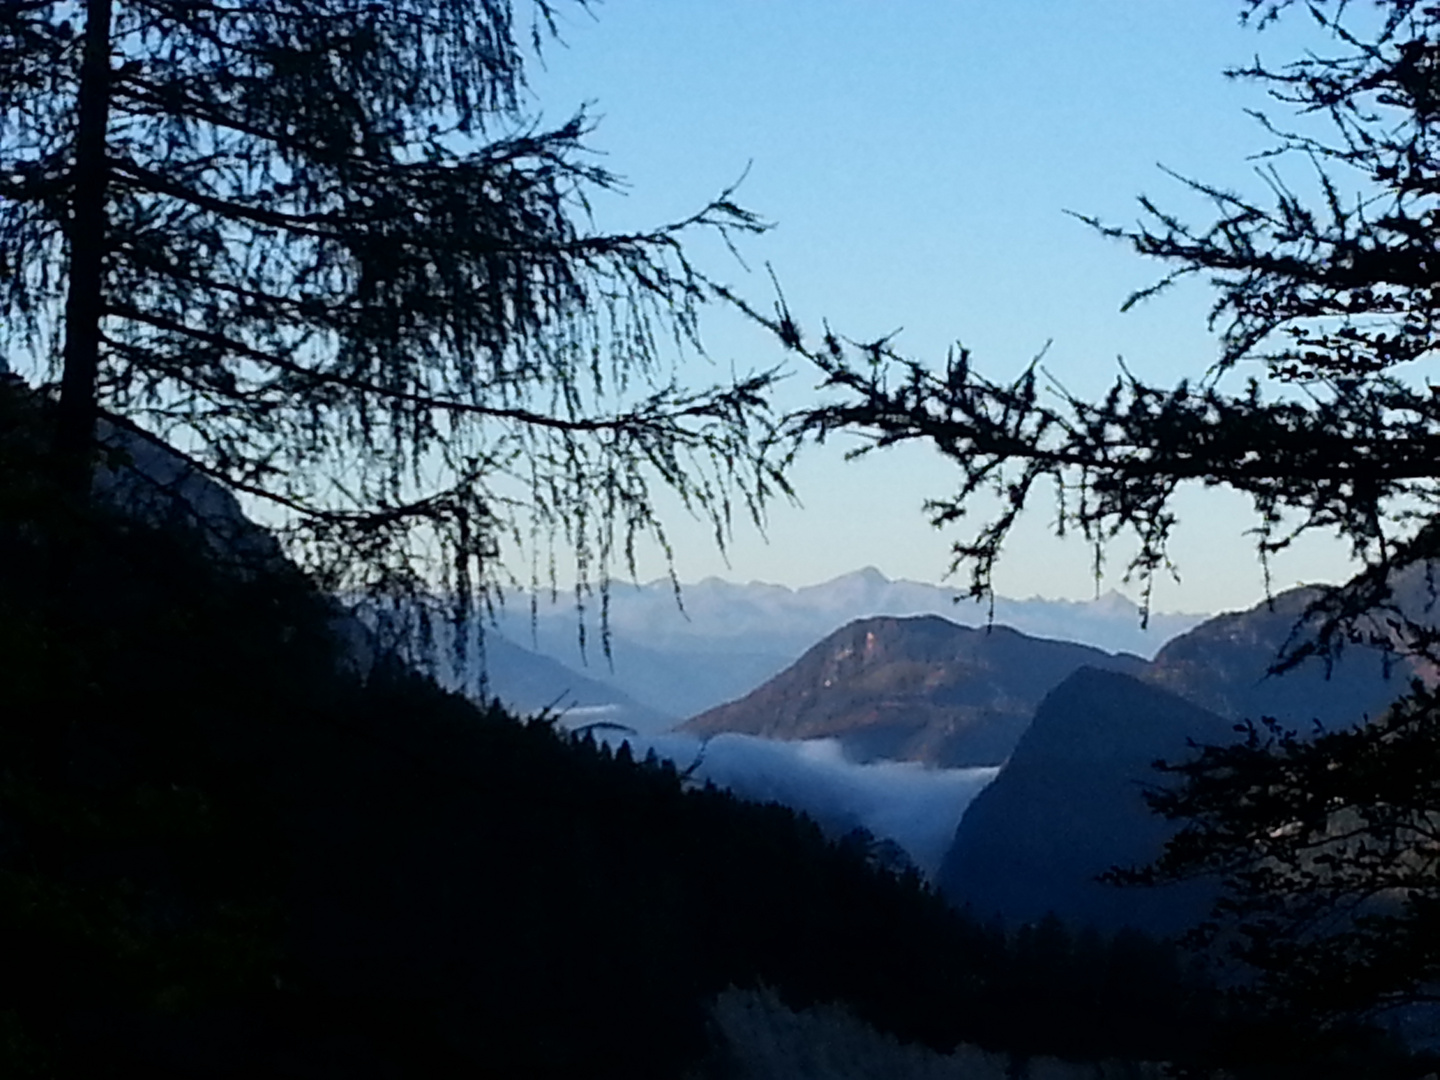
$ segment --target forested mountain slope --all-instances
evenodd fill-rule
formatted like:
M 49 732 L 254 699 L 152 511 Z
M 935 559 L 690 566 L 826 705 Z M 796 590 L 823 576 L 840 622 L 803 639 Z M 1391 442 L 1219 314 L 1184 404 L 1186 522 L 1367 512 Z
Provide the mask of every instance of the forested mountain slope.
M 961 1040 L 1015 1053 L 1142 1057 L 1196 1053 L 1214 1018 L 1202 989 L 1148 975 L 1112 992 L 1075 984 L 1036 1016 L 1025 1004 L 1058 982 L 1056 962 L 1024 963 L 1006 939 L 960 916 L 910 878 L 877 872 L 864 845 L 833 845 L 797 814 L 686 785 L 676 773 L 465 701 L 382 657 L 361 677 L 333 635 L 334 607 L 296 572 L 258 565 L 238 574 L 179 520 L 160 527 L 105 510 L 78 511 L 48 489 L 26 395 L 0 383 L 0 762 L 0 1074 L 55 1077 L 612 1075 L 672 1077 L 707 1060 L 706 1008 L 726 986 L 768 983 L 793 1005 L 839 1000 L 878 1029 L 946 1051 Z M 75 588 L 60 605 L 44 568 L 63 536 Z M 1134 1013 L 1135 984 L 1144 982 L 1148 1012 Z
M 1144 789 L 1166 779 L 1152 767 L 1156 760 L 1183 761 L 1194 753 L 1189 744 L 1226 744 L 1235 738 L 1234 722 L 1272 717 L 1303 734 L 1354 725 L 1380 715 L 1420 671 L 1403 659 L 1365 641 L 1351 644 L 1328 666 L 1316 656 L 1281 674 L 1269 672 L 1283 648 L 1307 632 L 1298 622 L 1317 592 L 1309 588 L 1288 591 L 1251 609 L 1214 617 L 1168 643 L 1152 661 L 1123 676 L 1083 669 L 1052 690 L 995 780 L 967 809 L 937 881 L 946 894 L 982 913 L 999 913 L 1012 922 L 1032 921 L 1053 910 L 1069 921 L 1112 929 L 1128 924 L 1158 933 L 1179 933 L 1205 914 L 1210 893 L 1205 886 L 1122 890 L 1093 880 L 1112 866 L 1145 864 L 1157 857 L 1176 827 L 1152 814 L 1141 795 Z M 1398 602 L 1417 611 L 1425 605 L 1427 586 L 1421 574 L 1397 582 Z

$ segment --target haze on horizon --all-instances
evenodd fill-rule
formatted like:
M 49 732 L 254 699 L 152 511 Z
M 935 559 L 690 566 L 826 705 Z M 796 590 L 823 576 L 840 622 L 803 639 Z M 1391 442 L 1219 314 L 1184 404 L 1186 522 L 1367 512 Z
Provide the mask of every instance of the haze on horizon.
M 548 46 L 531 75 L 534 108 L 555 122 L 587 103 L 599 126 L 590 139 L 602 164 L 630 180 L 628 196 L 600 198 L 593 209 L 598 228 L 636 228 L 682 218 L 744 174 L 736 199 L 777 226 L 742 246 L 743 267 L 718 243 L 698 242 L 690 254 L 764 310 L 775 300 L 766 265 L 773 267 L 792 312 L 813 335 L 826 319 L 843 336 L 866 341 L 893 333 L 901 352 L 937 363 L 957 339 L 973 349 L 977 368 L 996 377 L 1011 376 L 1048 344 L 1044 367 L 1073 392 L 1099 396 L 1118 374 L 1117 356 L 1140 376 L 1163 384 L 1204 374 L 1217 352 L 1205 320 L 1212 294 L 1191 282 L 1123 315 L 1118 310 L 1130 291 L 1156 281 L 1163 269 L 1096 235 L 1066 210 L 1128 224 L 1142 192 L 1194 221 L 1208 221 L 1207 209 L 1157 166 L 1246 192 L 1263 189 L 1252 157 L 1271 143 L 1245 108 L 1287 115 L 1252 85 L 1226 80 L 1221 70 L 1259 56 L 1277 63 L 1326 44 L 1305 18 L 1291 18 L 1263 32 L 1239 26 L 1235 8 L 1196 0 L 1141 6 L 1127 0 L 884 5 L 858 0 L 738 0 L 722 5 L 655 0 L 610 0 L 584 12 L 562 9 L 561 44 Z M 905 446 L 847 464 L 840 441 L 804 453 L 792 477 L 804 507 L 773 505 L 764 538 L 738 518 L 726 562 L 707 531 L 675 508 L 666 521 L 679 579 L 813 585 L 869 565 L 894 578 L 965 587 L 967 573 L 945 578 L 956 533 L 937 533 L 921 513 L 925 498 L 948 493 L 954 471 L 934 452 Z M 1156 611 L 1213 611 L 1249 607 L 1265 596 L 1265 578 L 1246 530 L 1254 524 L 1247 502 L 1227 492 L 1181 491 L 1173 556 L 1181 580 L 1158 579 L 1152 603 Z M 1117 544 L 1098 583 L 1090 549 L 1079 540 L 1055 541 L 1046 515 L 1033 512 L 1017 531 L 994 580 L 1001 596 L 1085 600 L 1111 589 L 1138 596 L 1121 578 L 1127 549 Z M 737 316 L 714 310 L 701 328 L 714 368 L 690 359 L 683 375 L 697 383 L 779 362 L 776 346 Z M 1348 548 L 1316 537 L 1273 560 L 1271 590 L 1349 576 Z M 815 400 L 814 374 L 795 370 L 779 405 L 788 409 Z M 652 550 L 639 568 L 642 581 L 664 574 L 664 561 Z M 1301 162 L 1281 161 L 1282 175 L 1304 183 Z
M 963 593 L 966 584 L 957 577 L 946 581 L 891 575 L 872 563 L 817 580 L 793 583 L 757 578 L 744 579 L 728 568 L 693 579 L 679 581 L 682 605 L 686 591 L 718 584 L 741 589 L 782 589 L 796 596 L 822 591 L 848 579 L 860 582 L 870 579 L 889 585 L 920 585 Z M 1099 591 L 1077 596 L 1051 596 L 1036 592 L 1025 594 L 996 592 L 996 599 L 1020 602 L 1054 603 L 1081 607 L 1119 605 L 1137 609 L 1136 601 L 1123 588 L 1107 585 Z M 632 580 L 618 576 L 611 581 L 612 597 L 622 599 L 637 591 L 658 590 L 670 593 L 675 586 L 667 576 L 659 575 Z M 1153 607 L 1153 614 L 1213 615 L 1223 610 L 1242 610 L 1247 604 L 1241 607 L 1221 608 L 1214 606 L 1187 610 Z M 569 611 L 570 594 L 560 593 L 554 601 Z M 960 596 L 957 606 L 964 608 L 968 606 L 966 599 Z M 515 590 L 517 595 L 529 595 L 526 589 Z M 970 603 L 981 605 L 984 601 L 976 600 Z M 541 588 L 542 597 L 549 590 Z

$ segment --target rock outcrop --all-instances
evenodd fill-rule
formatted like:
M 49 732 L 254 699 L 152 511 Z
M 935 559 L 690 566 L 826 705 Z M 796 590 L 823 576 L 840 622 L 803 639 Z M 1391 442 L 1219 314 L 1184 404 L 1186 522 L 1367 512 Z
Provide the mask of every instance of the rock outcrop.
M 837 737 L 855 760 L 898 759 L 948 766 L 994 766 L 1006 760 L 1047 692 L 1083 665 L 1139 673 L 1146 661 L 1128 654 L 1110 654 L 1088 646 L 1031 637 L 1005 627 L 967 628 L 933 615 L 909 618 L 880 617 L 855 621 L 815 645 L 796 663 L 740 700 L 712 709 L 686 722 L 682 729 L 698 734 L 733 732 L 790 740 Z

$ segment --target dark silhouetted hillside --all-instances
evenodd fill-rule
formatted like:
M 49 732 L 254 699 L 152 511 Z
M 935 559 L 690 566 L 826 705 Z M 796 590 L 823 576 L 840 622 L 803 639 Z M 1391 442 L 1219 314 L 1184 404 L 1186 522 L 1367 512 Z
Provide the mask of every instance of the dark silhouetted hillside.
M 1151 813 L 1143 798 L 1144 786 L 1158 779 L 1151 762 L 1185 756 L 1188 737 L 1203 742 L 1222 742 L 1234 737 L 1230 724 L 1214 714 L 1122 673 L 1081 668 L 1048 694 L 1004 768 L 967 809 L 938 876 L 938 885 L 949 899 L 987 917 L 999 913 L 1011 924 L 1036 921 L 1052 910 L 1069 923 L 1112 931 L 1128 926 L 1166 935 L 1186 929 L 1207 912 L 1211 891 L 1199 884 L 1158 889 L 1118 888 L 1094 880 L 1114 865 L 1146 863 L 1157 856 L 1175 827 Z
M 1181 761 L 1192 754 L 1185 740 L 1214 744 L 1234 738 L 1233 722 L 1270 716 L 1305 734 L 1317 721 L 1330 728 L 1349 726 L 1380 714 L 1418 672 L 1371 644 L 1350 644 L 1329 669 L 1316 657 L 1283 674 L 1268 674 L 1316 590 L 1296 588 L 1248 610 L 1214 617 L 1167 643 L 1153 661 L 1126 672 L 1133 678 L 1092 670 L 1079 672 L 1052 690 L 997 779 L 968 807 L 937 881 L 946 894 L 983 912 L 998 912 L 1014 924 L 1036 919 L 1051 909 L 1071 920 L 1113 929 L 1127 923 L 1165 934 L 1185 928 L 1204 914 L 1206 891 L 1199 887 L 1177 890 L 1117 889 L 1092 880 L 1112 865 L 1145 863 L 1158 854 L 1172 827 L 1149 812 L 1140 789 L 1161 779 L 1151 764 L 1158 759 Z M 1412 574 L 1396 586 L 1400 601 L 1410 610 L 1424 606 L 1426 582 Z

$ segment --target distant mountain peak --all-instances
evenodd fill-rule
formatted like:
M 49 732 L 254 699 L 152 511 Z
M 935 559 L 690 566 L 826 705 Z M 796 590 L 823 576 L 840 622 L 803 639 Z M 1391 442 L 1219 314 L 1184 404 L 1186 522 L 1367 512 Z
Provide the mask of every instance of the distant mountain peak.
M 1134 601 L 1117 590 L 1110 589 L 1089 602 L 1095 609 L 1113 612 L 1139 612 L 1139 605 Z
M 868 566 L 844 573 L 828 580 L 796 589 L 797 594 L 815 595 L 828 593 L 847 592 L 856 589 L 865 590 L 882 589 L 894 583 L 877 568 L 873 566 Z

